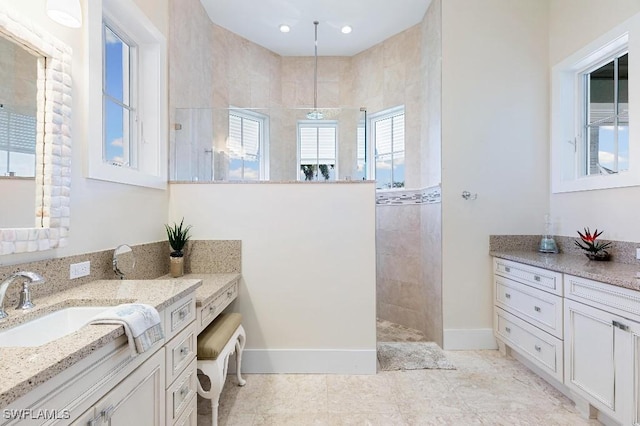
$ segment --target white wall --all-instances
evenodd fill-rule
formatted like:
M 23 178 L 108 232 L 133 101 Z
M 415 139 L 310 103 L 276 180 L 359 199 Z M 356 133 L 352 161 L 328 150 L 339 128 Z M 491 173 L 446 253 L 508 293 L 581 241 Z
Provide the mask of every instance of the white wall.
M 71 217 L 69 245 L 65 248 L 44 252 L 4 256 L 0 256 L 0 264 L 10 264 L 55 257 L 59 257 L 112 248 L 122 243 L 135 244 L 161 240 L 167 238 L 163 226 L 166 222 L 168 203 L 168 191 L 163 191 L 86 179 L 83 175 L 83 152 L 87 145 L 86 110 L 87 82 L 86 73 L 86 60 L 90 52 L 86 51 L 84 42 L 86 26 L 80 29 L 66 28 L 50 20 L 45 14 L 45 0 L 0 0 L 11 8 L 34 22 L 38 27 L 71 46 L 73 53 L 72 75 L 73 79 L 73 146 L 71 200 Z M 134 0 L 156 25 L 167 37 L 168 25 L 168 0 Z M 91 0 L 81 0 L 83 13 L 86 13 L 86 2 Z M 90 82 L 90 84 L 100 84 L 100 82 Z
M 493 346 L 491 267 L 488 246 L 489 234 L 529 234 L 543 232 L 543 217 L 549 206 L 549 159 L 548 136 L 549 118 L 548 3 L 540 0 L 486 0 L 480 1 L 448 0 L 442 2 L 442 158 L 443 288 L 444 348 L 484 347 Z M 463 189 L 479 195 L 476 200 L 465 201 L 461 196 Z
M 193 225 L 192 234 L 194 239 L 242 239 L 242 285 L 234 310 L 242 313 L 247 336 L 247 354 L 242 367 L 249 372 L 292 372 L 375 373 L 376 362 L 375 279 L 375 189 L 372 183 L 335 184 L 274 183 L 170 185 L 170 222 L 179 221 L 184 215 L 185 223 Z
M 640 226 L 638 226 L 638 211 L 640 211 L 640 187 L 623 188 L 556 194 L 550 196 L 550 210 L 557 223 L 557 234 L 568 236 L 577 236 L 576 231 L 586 226 L 605 230 L 603 238 L 626 241 L 640 241 Z M 621 23 L 640 12 L 640 3 L 636 0 L 612 0 L 605 2 L 597 0 L 551 0 L 550 29 L 550 64 L 554 65 Z M 634 139 L 638 139 L 638 133 L 635 134 Z

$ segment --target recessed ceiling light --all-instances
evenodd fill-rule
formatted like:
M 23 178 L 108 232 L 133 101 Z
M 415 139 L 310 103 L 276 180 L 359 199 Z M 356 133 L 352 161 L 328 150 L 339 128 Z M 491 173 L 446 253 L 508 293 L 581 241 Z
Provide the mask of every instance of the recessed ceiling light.
M 287 33 L 290 32 L 290 27 L 287 25 L 285 24 L 283 24 L 279 26 L 279 30 L 283 33 Z
M 352 32 L 352 27 L 348 25 L 346 25 L 342 27 L 341 32 L 344 34 L 348 34 Z

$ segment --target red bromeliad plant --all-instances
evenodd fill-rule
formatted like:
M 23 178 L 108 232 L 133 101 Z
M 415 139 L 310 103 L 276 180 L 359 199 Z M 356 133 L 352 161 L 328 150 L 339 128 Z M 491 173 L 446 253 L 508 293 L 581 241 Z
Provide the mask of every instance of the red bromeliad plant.
M 602 233 L 603 231 L 598 232 L 597 228 L 592 235 L 588 227 L 584 229 L 584 234 L 579 231 L 577 231 L 582 241 L 580 242 L 574 239 L 574 243 L 579 247 L 584 250 L 589 254 L 592 254 L 596 256 L 606 256 L 609 254 L 607 250 L 611 245 L 611 242 L 604 243 L 596 240 Z

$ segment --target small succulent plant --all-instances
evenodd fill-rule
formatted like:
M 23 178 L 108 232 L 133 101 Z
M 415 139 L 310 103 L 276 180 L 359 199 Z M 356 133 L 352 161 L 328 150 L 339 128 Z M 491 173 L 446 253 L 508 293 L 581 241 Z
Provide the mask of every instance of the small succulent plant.
M 172 257 L 183 257 L 183 249 L 186 244 L 190 238 L 189 231 L 191 229 L 191 225 L 183 226 L 184 218 L 183 218 L 179 225 L 175 223 L 171 226 L 165 224 L 169 242 L 172 249 L 173 250 L 170 255 Z
M 579 231 L 577 231 L 582 241 L 574 240 L 575 245 L 579 247 L 587 252 L 587 254 L 591 254 L 595 256 L 608 256 L 609 254 L 607 250 L 611 245 L 611 242 L 604 243 L 596 240 L 602 233 L 603 231 L 598 232 L 597 228 L 595 232 L 591 233 L 588 227 L 584 229 L 584 234 Z

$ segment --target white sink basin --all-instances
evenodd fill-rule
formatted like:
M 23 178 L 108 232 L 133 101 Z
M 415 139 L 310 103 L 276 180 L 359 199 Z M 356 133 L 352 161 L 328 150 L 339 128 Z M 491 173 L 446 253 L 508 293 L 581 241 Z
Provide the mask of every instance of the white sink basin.
M 83 307 L 72 307 L 59 310 L 40 317 L 8 329 L 0 331 L 0 347 L 33 347 L 40 346 L 74 332 L 87 324 L 89 320 L 99 313 L 111 307 L 107 306 L 85 306 Z

